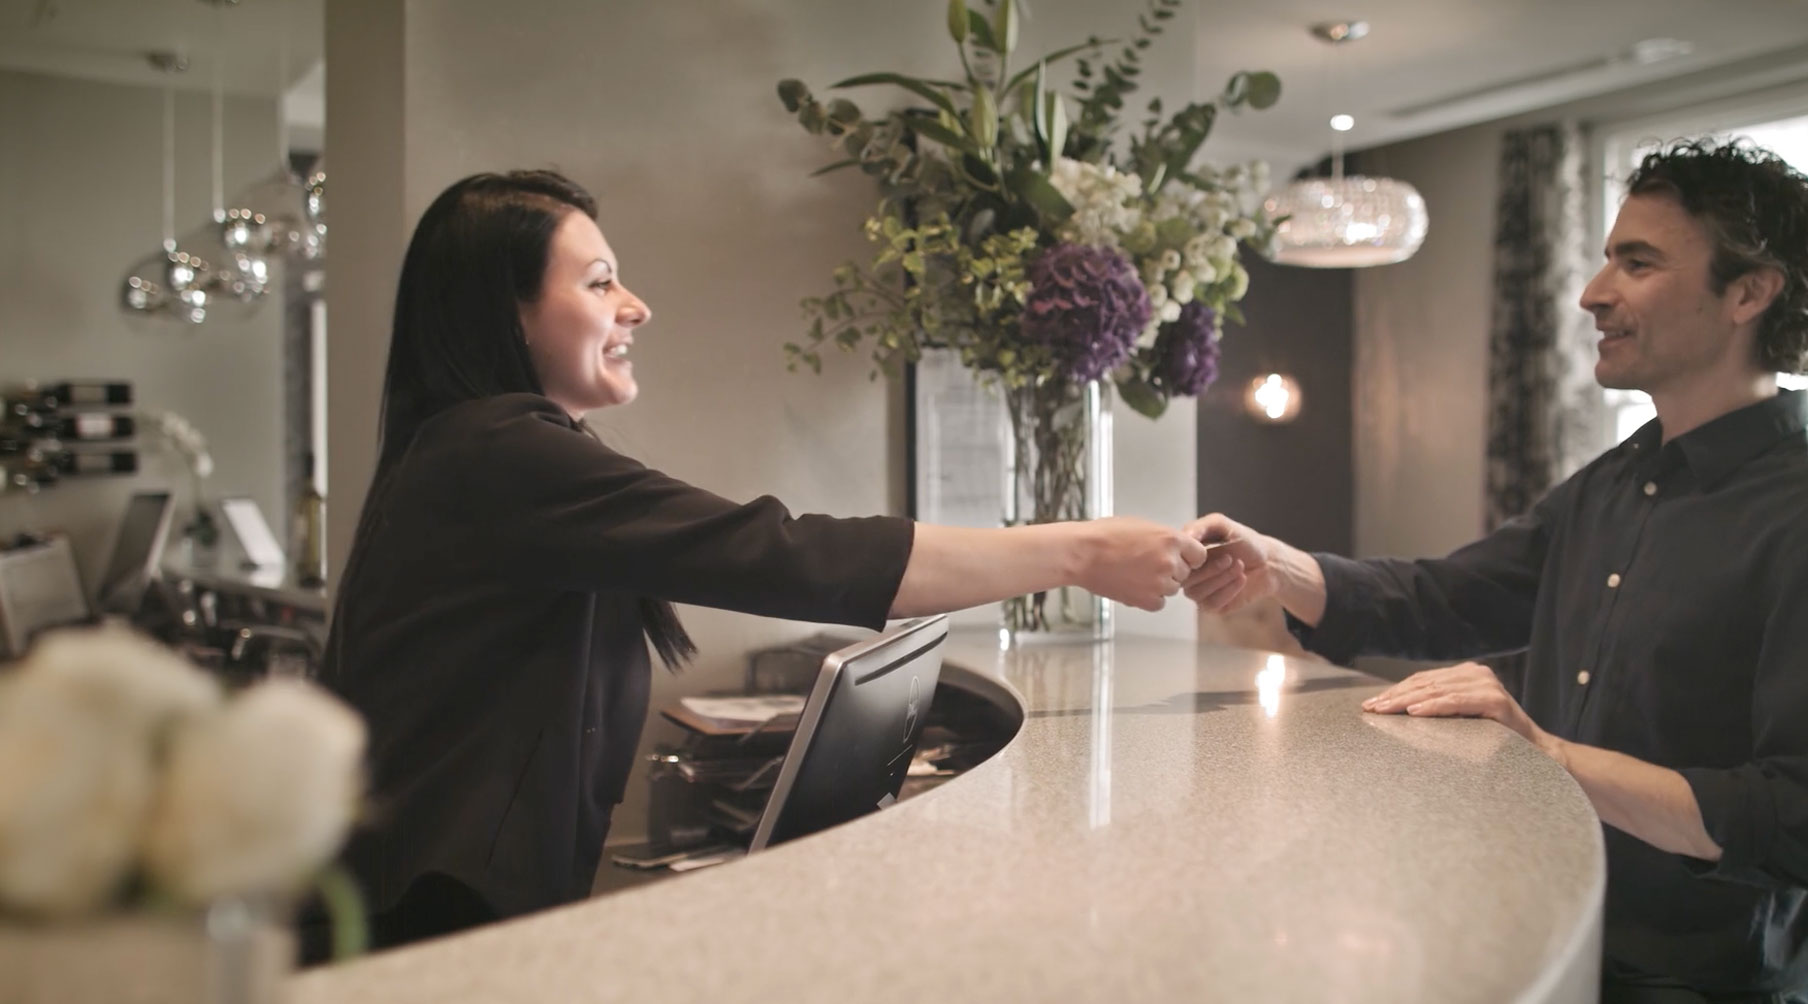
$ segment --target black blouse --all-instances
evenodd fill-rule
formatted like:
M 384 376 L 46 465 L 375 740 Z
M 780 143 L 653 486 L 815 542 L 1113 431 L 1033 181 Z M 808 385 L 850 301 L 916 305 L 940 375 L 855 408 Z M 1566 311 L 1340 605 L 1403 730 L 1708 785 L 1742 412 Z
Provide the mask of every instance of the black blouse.
M 793 619 L 882 627 L 912 548 L 913 524 L 901 518 L 794 517 L 771 496 L 738 505 L 649 469 L 598 442 L 543 396 L 514 394 L 462 403 L 428 419 L 372 495 L 373 519 L 349 563 L 323 675 L 325 682 L 361 712 L 369 724 L 374 819 L 355 836 L 347 854 L 376 910 L 391 908 L 417 879 L 438 872 L 474 889 L 502 917 L 581 899 L 590 889 L 613 807 L 620 801 L 646 715 L 651 673 L 640 600 L 647 597 Z

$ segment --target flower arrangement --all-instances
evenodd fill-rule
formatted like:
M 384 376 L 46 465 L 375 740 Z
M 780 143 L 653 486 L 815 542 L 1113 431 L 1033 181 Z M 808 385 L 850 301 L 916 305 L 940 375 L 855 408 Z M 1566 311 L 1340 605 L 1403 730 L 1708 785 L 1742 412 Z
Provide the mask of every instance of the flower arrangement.
M 176 912 L 236 897 L 282 899 L 317 883 L 334 917 L 339 950 L 352 953 L 362 943 L 362 910 L 350 881 L 327 866 L 350 826 L 360 795 L 365 729 L 355 713 L 317 688 L 296 680 L 270 680 L 226 697 L 216 680 L 172 652 L 121 627 L 61 631 L 44 637 L 17 667 L 0 676 L 0 920 L 41 924 L 124 910 Z
M 922 101 L 872 119 L 844 96 L 822 102 L 799 80 L 782 80 L 778 97 L 806 130 L 828 138 L 844 156 L 819 172 L 854 167 L 876 180 L 882 196 L 863 233 L 877 247 L 872 259 L 835 268 L 833 292 L 802 301 L 810 324 L 805 340 L 785 346 L 789 367 L 820 371 L 823 348 L 868 349 L 878 371 L 894 374 L 930 349 L 953 350 L 963 365 L 1002 391 L 1013 442 L 1005 524 L 1086 517 L 1087 471 L 1104 467 L 1088 460 L 1087 416 L 1098 412 L 1092 386 L 1115 386 L 1118 397 L 1138 413 L 1159 418 L 1172 396 L 1201 394 L 1215 378 L 1224 320 L 1237 322 L 1250 277 L 1238 259 L 1243 243 L 1267 250 L 1278 222 L 1264 214 L 1267 168 L 1260 162 L 1217 168 L 1196 159 L 1219 114 L 1274 105 L 1281 85 L 1271 72 L 1237 72 L 1217 98 L 1166 114 L 1159 98 L 1150 101 L 1138 128 L 1124 129 L 1125 98 L 1137 89 L 1142 57 L 1183 0 L 1149 0 L 1136 36 L 1122 44 L 1093 37 L 1013 69 L 1020 17 L 1019 0 L 982 0 L 980 9 L 949 0 L 946 24 L 961 61 L 961 80 L 935 80 L 894 73 L 867 73 L 833 85 L 838 89 L 888 84 Z M 1051 626 L 1046 595 L 1006 603 L 1006 628 L 1037 632 Z M 1076 68 L 1071 97 L 1052 86 L 1054 68 L 1072 58 Z
M 1248 288 L 1248 274 L 1239 261 L 1240 242 L 1267 248 L 1276 228 L 1261 206 L 1269 181 L 1261 162 L 1220 169 L 1194 161 L 1220 112 L 1269 107 L 1279 99 L 1280 81 L 1270 72 L 1238 72 L 1214 102 L 1192 103 L 1164 117 L 1161 99 L 1150 100 L 1140 128 L 1119 145 L 1124 97 L 1135 90 L 1142 56 L 1182 0 L 1151 0 L 1138 34 L 1107 64 L 1099 56 L 1111 42 L 1096 38 L 1054 52 L 1011 74 L 1020 14 L 1016 0 L 983 0 L 989 14 L 950 0 L 947 21 L 965 73 L 961 81 L 939 81 L 891 73 L 866 73 L 833 86 L 895 85 L 926 101 L 871 119 L 846 97 L 823 103 L 800 80 L 781 81 L 778 96 L 809 132 L 826 136 L 847 156 L 822 171 L 856 167 L 877 180 L 883 196 L 864 233 L 878 248 L 872 260 L 835 269 L 833 293 L 803 301 L 811 322 L 806 341 L 785 346 L 790 364 L 819 370 L 825 344 L 851 351 L 868 342 L 878 369 L 890 374 L 931 347 L 957 350 L 964 364 L 1009 389 L 1109 377 L 1128 406 L 1155 418 L 1174 394 L 1198 394 L 1215 376 L 1216 343 Z M 1073 100 L 1051 87 L 1051 68 L 1070 57 L 1078 62 Z
M 204 437 L 194 425 L 182 416 L 173 412 L 164 412 L 157 416 L 154 427 L 167 445 L 183 460 L 191 479 L 195 512 L 191 521 L 182 530 L 199 548 L 210 549 L 219 542 L 220 531 L 206 502 L 202 486 L 213 471 L 214 465 Z

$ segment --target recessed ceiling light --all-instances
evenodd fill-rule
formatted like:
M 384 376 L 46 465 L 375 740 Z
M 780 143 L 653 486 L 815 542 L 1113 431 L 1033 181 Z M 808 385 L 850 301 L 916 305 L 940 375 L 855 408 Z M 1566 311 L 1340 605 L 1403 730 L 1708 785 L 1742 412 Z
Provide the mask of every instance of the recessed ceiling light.
M 1677 38 L 1647 38 L 1634 44 L 1624 51 L 1624 57 L 1641 65 L 1648 65 L 1665 61 L 1690 54 L 1693 50 L 1692 43 Z

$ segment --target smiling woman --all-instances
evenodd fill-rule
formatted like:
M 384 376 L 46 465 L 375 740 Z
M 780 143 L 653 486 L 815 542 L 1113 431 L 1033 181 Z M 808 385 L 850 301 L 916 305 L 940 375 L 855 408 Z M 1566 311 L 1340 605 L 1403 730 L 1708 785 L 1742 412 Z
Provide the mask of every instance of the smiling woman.
M 378 945 L 395 944 L 582 898 L 589 890 L 614 807 L 621 799 L 649 700 L 651 648 L 675 668 L 695 651 L 671 604 L 683 602 L 781 618 L 879 627 L 889 618 L 939 612 L 1072 584 L 1145 609 L 1158 609 L 1207 551 L 1180 531 L 1131 518 L 982 531 L 951 529 L 890 517 L 793 516 L 770 495 L 742 505 L 665 476 L 603 445 L 582 421 L 585 411 L 632 402 L 638 391 L 627 352 L 650 310 L 619 281 L 617 256 L 595 223 L 596 205 L 584 189 L 550 171 L 477 175 L 452 185 L 424 213 L 404 258 L 384 390 L 381 453 L 340 591 L 322 678 L 365 715 L 372 733 L 372 786 L 381 813 L 347 852 L 379 911 L 372 930 Z

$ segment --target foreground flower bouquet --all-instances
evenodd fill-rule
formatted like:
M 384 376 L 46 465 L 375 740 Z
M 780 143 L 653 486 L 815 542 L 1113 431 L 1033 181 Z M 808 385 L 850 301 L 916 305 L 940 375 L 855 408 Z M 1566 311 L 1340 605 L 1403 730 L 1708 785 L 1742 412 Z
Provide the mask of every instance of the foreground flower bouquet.
M 329 865 L 347 833 L 360 797 L 365 730 L 357 715 L 325 692 L 300 681 L 274 679 L 227 697 L 215 679 L 162 647 L 120 628 L 57 632 L 41 640 L 21 664 L 0 671 L 0 1000 L 26 1002 L 272 1000 L 295 955 L 287 918 L 299 896 L 318 890 L 335 922 L 335 951 L 354 954 L 364 941 L 362 908 L 351 881 Z
M 949 1 L 945 15 L 960 67 L 960 79 L 929 79 L 888 72 L 863 74 L 833 85 L 837 90 L 881 86 L 903 89 L 915 102 L 875 118 L 844 96 L 822 101 L 800 80 L 781 81 L 778 96 L 806 130 L 829 139 L 840 158 L 822 170 L 857 169 L 875 180 L 881 199 L 864 228 L 875 255 L 835 269 L 833 292 L 803 301 L 810 326 L 802 342 L 785 346 L 790 366 L 820 370 L 824 350 L 869 351 L 878 370 L 894 375 L 932 349 L 952 352 L 982 383 L 997 389 L 1008 414 L 1005 525 L 1110 514 L 1109 402 L 1115 399 L 1150 419 L 1161 416 L 1174 396 L 1197 396 L 1215 379 L 1224 320 L 1237 322 L 1250 277 L 1239 259 L 1242 245 L 1269 246 L 1277 224 L 1261 208 L 1269 179 L 1262 163 L 1213 166 L 1197 156 L 1220 113 L 1268 108 L 1280 98 L 1280 81 L 1270 72 L 1238 72 L 1216 99 L 1166 111 L 1158 98 L 1148 102 L 1146 117 L 1126 110 L 1148 49 L 1183 0 L 1148 0 L 1135 37 L 1117 42 L 1094 38 L 1025 61 L 1016 50 L 1021 13 L 1017 0 Z M 1005 629 L 1015 635 L 1049 631 L 1066 622 L 1097 638 L 1107 633 L 1097 603 L 1043 593 L 1005 604 Z M 1075 73 L 1066 89 L 1056 85 L 1070 65 Z

